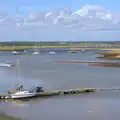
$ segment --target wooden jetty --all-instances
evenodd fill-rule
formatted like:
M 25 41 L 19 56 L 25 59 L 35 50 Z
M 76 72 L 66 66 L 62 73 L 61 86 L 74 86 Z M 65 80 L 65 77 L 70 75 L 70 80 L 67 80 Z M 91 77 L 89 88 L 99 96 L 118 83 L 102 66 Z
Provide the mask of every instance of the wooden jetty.
M 96 90 L 96 88 L 82 88 L 84 89 L 77 88 L 77 89 L 63 90 L 49 91 L 48 91 L 37 93 L 37 96 L 47 96 L 60 95 L 73 94 L 86 93 L 91 92 L 95 92 Z
M 96 92 L 96 88 L 82 88 L 84 89 L 77 88 L 77 89 L 63 90 L 57 90 L 51 91 L 37 92 L 37 93 L 35 97 L 41 97 L 48 96 L 61 95 L 65 95 L 74 94 L 87 93 Z M 0 99 L 13 99 L 9 97 L 11 95 L 9 94 L 0 94 Z

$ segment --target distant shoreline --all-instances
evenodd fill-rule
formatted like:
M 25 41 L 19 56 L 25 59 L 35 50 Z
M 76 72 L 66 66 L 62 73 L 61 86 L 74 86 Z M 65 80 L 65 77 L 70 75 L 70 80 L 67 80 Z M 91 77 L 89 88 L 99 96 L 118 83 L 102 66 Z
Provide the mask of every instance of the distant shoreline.
M 87 46 L 85 45 L 90 46 L 94 46 L 98 45 L 99 47 L 99 45 L 104 46 L 109 45 L 116 46 L 116 45 L 120 46 L 120 41 L 38 41 L 40 42 L 34 41 L 29 42 L 31 41 L 12 41 L 10 42 L 0 42 L 0 45 L 5 46 L 3 45 L 8 46 L 14 45 L 17 46 L 35 46 L 33 45 L 41 46 L 45 46 L 43 45 L 48 46 L 72 46 L 70 45 L 78 46 L 76 45 L 81 46 Z
M 112 46 L 112 48 L 105 47 L 107 48 L 103 47 L 95 47 L 87 46 L 89 47 L 80 46 L 76 46 L 72 45 L 68 46 L 61 46 L 63 45 L 59 46 L 50 46 L 52 45 L 47 46 L 43 45 L 45 46 L 14 46 L 14 49 L 12 45 L 6 46 L 5 44 L 4 46 L 0 46 L 0 51 L 10 51 L 14 50 L 19 51 L 24 51 L 26 49 L 44 49 L 42 50 L 46 49 L 50 49 L 55 50 L 55 49 L 64 50 L 64 49 L 69 50 L 77 50 L 75 51 L 84 50 L 100 50 L 115 51 L 120 51 L 120 47 L 118 48 L 114 48 L 116 47 Z
M 74 41 L 70 42 L 71 41 L 67 42 L 60 42 L 56 41 L 58 42 L 0 42 L 0 51 L 12 51 L 10 50 L 23 51 L 25 49 L 61 49 L 76 50 L 84 50 L 82 49 L 87 50 L 120 50 L 120 42 L 101 42 L 103 41 L 99 42 L 72 42 Z

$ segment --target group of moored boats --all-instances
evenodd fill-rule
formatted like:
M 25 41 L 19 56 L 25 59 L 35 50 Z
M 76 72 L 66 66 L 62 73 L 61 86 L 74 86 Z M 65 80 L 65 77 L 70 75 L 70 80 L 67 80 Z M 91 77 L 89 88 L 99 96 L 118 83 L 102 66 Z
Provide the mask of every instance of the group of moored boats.
M 39 55 L 41 53 L 37 50 L 36 50 L 31 54 L 35 55 Z M 20 55 L 20 53 L 16 51 L 12 51 L 12 54 L 15 55 Z M 57 53 L 54 51 L 50 51 L 49 54 L 52 55 Z M 24 52 L 27 52 L 25 49 Z
M 4 98 L 8 99 L 6 98 L 15 99 L 20 99 L 29 98 L 36 97 L 37 93 L 40 92 L 44 92 L 44 90 L 42 89 L 43 88 L 38 86 L 31 89 L 25 89 L 24 90 L 23 85 L 21 85 L 19 86 L 14 90 L 9 90 L 8 93 L 8 95 Z M 11 67 L 15 65 L 13 64 L 9 62 L 10 63 L 0 63 L 0 67 Z M 13 56 L 14 55 L 18 55 L 20 53 L 16 51 L 12 51 Z M 36 51 L 32 54 L 36 55 L 39 54 L 39 53 L 40 52 Z M 57 54 L 53 51 L 52 51 L 50 52 L 48 53 L 50 54 Z M 72 51 L 71 53 L 76 53 L 76 51 Z
M 0 67 L 12 67 L 16 65 L 11 63 L 12 62 L 9 62 L 5 63 L 0 63 Z M 12 51 L 12 54 L 15 55 L 19 55 L 20 53 L 16 51 Z M 39 55 L 39 51 L 35 50 L 37 51 L 33 52 L 33 55 Z M 55 55 L 56 53 L 57 52 L 52 51 L 48 53 L 51 55 Z M 69 51 L 69 53 L 77 53 L 77 51 Z M 81 50 L 83 52 L 86 50 L 83 50 L 85 49 Z M 27 50 L 26 50 L 23 52 L 27 52 Z
M 0 63 L 0 67 L 12 67 L 16 65 L 11 63 L 11 62 L 8 62 L 4 63 Z M 21 54 L 17 51 L 12 51 L 12 54 L 15 55 L 19 55 Z M 40 52 L 36 50 L 36 51 L 33 52 L 33 55 L 39 55 L 40 53 Z M 52 51 L 48 53 L 51 55 L 55 55 L 57 53 L 53 51 Z M 26 50 L 23 52 L 28 52 Z M 1 54 L 2 54 L 2 53 L 1 52 Z
M 37 50 L 36 50 L 31 54 L 35 55 L 39 55 L 41 53 Z M 16 51 L 12 51 L 12 54 L 15 55 L 19 55 L 20 53 Z M 56 52 L 54 51 L 50 51 L 49 54 L 52 55 L 56 54 Z M 77 53 L 77 51 L 67 51 L 70 53 Z M 85 52 L 84 48 L 83 50 L 80 51 Z M 23 51 L 26 52 L 28 51 Z

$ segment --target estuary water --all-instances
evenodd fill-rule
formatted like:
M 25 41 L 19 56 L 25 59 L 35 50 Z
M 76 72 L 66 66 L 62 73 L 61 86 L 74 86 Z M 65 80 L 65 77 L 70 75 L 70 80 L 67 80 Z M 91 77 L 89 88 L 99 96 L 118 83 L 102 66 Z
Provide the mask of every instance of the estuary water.
M 46 120 L 54 120 L 52 119 L 61 120 L 100 120 L 114 120 L 112 119 L 118 120 L 120 117 L 120 91 L 100 91 L 99 89 L 104 88 L 120 88 L 120 69 L 118 68 L 101 67 L 89 66 L 86 64 L 59 64 L 52 61 L 57 60 L 88 60 L 99 61 L 95 57 L 96 55 L 91 51 L 86 52 L 80 52 L 71 54 L 66 52 L 59 52 L 54 55 L 50 55 L 46 52 L 39 55 L 31 55 L 33 54 L 24 55 L 12 56 L 8 54 L 4 56 L 0 56 L 0 62 L 5 62 L 9 60 L 16 64 L 16 59 L 20 59 L 20 73 L 17 68 L 0 68 L 0 92 L 6 93 L 8 89 L 11 89 L 14 85 L 18 83 L 23 84 L 26 88 L 35 85 L 41 85 L 47 90 L 62 89 L 66 89 L 90 87 L 94 87 L 98 89 L 97 91 L 96 93 L 88 94 L 84 94 L 65 96 L 59 96 L 47 98 L 21 102 L 21 101 L 4 101 L 0 103 L 0 111 L 12 116 L 16 117 L 20 117 L 25 120 L 39 120 L 37 119 Z

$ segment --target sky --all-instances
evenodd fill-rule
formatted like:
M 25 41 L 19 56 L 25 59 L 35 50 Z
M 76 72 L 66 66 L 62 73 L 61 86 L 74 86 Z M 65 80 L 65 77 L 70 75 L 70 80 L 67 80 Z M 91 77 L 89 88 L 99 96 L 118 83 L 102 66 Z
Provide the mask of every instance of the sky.
M 120 5 L 120 0 L 65 0 L 0 0 L 0 41 L 64 41 L 62 40 L 71 41 L 119 41 L 120 39 Z
M 15 10 L 16 8 L 20 8 L 25 12 L 40 10 L 46 10 L 44 11 L 50 10 L 57 9 L 68 6 L 71 6 L 73 10 L 79 9 L 81 6 L 86 5 L 96 5 L 103 6 L 107 9 L 110 9 L 114 11 L 120 11 L 120 1 L 118 0 L 108 0 L 110 1 L 106 0 L 56 0 L 58 1 L 54 0 L 0 0 L 0 7 L 3 11 L 4 10 L 8 9 L 11 14 L 15 14 Z

